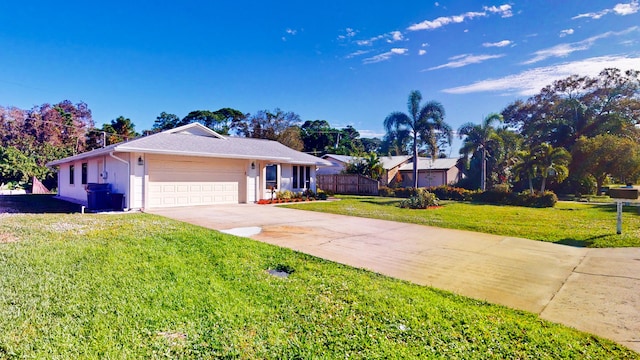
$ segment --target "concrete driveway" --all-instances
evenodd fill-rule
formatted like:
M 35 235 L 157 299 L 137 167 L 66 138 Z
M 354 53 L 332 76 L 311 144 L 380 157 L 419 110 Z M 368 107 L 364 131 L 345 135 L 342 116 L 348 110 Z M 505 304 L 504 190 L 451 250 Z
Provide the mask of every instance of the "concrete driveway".
M 451 291 L 466 296 L 539 314 L 543 318 L 611 339 L 640 353 L 640 248 L 602 249 L 586 249 L 523 239 L 394 222 L 281 208 L 270 205 L 233 205 L 158 209 L 147 212 L 213 229 L 246 237 L 295 250 L 326 259 L 417 283 Z

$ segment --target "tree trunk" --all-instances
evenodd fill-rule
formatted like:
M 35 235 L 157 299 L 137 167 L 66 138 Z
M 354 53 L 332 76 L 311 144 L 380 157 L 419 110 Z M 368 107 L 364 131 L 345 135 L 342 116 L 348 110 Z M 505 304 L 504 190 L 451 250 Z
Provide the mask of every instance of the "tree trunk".
M 418 152 L 417 135 L 414 130 L 413 141 L 413 172 L 414 188 L 418 188 Z
M 542 193 L 544 193 L 545 189 L 546 182 L 546 178 L 548 177 L 544 176 L 542 177 L 541 192 Z
M 533 182 L 532 181 L 532 177 L 529 173 L 528 179 L 530 192 L 532 194 L 534 194 Z
M 486 150 L 483 145 L 482 156 L 481 176 L 481 190 L 484 191 L 486 190 Z

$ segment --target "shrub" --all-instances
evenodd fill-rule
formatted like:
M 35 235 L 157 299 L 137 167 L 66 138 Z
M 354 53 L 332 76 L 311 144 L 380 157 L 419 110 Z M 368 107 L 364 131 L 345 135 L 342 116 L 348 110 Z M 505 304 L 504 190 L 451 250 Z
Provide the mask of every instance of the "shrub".
M 498 189 L 493 189 L 482 192 L 478 192 L 473 195 L 472 200 L 474 201 L 495 204 L 499 204 L 510 205 L 515 204 L 517 196 L 513 193 L 502 188 Z
M 276 194 L 276 199 L 281 200 L 288 200 L 294 198 L 294 196 L 293 192 L 288 190 L 283 190 L 285 191 L 281 191 Z
M 387 187 L 381 187 L 380 189 L 379 187 L 378 195 L 382 197 L 395 197 L 395 190 L 391 188 Z
M 471 201 L 473 196 L 475 192 L 467 189 L 457 187 L 453 187 L 446 185 L 441 186 L 429 188 L 429 191 L 434 193 L 438 199 L 443 200 L 468 201 Z
M 328 196 L 327 193 L 320 189 L 317 189 L 316 196 L 317 199 L 322 200 L 327 200 Z
M 550 191 L 546 191 L 542 194 L 536 193 L 531 194 L 528 190 L 517 195 L 517 201 L 515 205 L 522 206 L 543 208 L 550 207 L 554 207 L 558 200 L 556 194 Z
M 416 194 L 407 199 L 400 202 L 399 206 L 400 208 L 421 209 L 425 209 L 431 206 L 437 206 L 439 205 L 437 196 L 430 192 L 425 189 L 417 189 Z

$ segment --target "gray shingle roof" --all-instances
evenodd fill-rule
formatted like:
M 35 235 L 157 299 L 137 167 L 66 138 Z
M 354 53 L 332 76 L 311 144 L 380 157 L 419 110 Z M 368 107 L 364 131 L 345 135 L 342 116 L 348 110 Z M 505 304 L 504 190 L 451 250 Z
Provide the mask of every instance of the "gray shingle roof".
M 137 152 L 161 154 L 207 157 L 266 160 L 271 160 L 276 162 L 323 166 L 332 165 L 327 161 L 314 156 L 297 151 L 275 141 L 259 139 L 232 137 L 223 137 L 200 124 L 194 123 L 178 128 L 98 149 L 71 157 L 51 162 L 47 166 L 54 166 L 66 162 L 103 154 L 111 152 Z
M 456 166 L 458 159 L 456 158 L 438 158 L 433 160 L 433 163 L 431 163 L 429 158 L 422 158 L 422 157 L 418 159 L 418 170 L 430 170 L 428 169 L 437 170 L 448 170 Z M 400 167 L 400 171 L 406 171 L 413 170 L 413 162 L 408 162 L 408 163 Z

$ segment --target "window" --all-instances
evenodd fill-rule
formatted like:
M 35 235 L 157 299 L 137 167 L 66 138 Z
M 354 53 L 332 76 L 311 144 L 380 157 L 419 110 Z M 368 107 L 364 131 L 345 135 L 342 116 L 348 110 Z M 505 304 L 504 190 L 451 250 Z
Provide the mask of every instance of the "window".
M 88 168 L 88 163 L 82 163 L 81 166 L 81 184 L 87 184 Z
M 309 166 L 303 167 L 305 166 L 293 166 L 293 182 L 292 187 L 295 189 L 310 189 L 311 168 Z
M 69 184 L 73 185 L 74 183 L 74 165 L 70 165 L 69 170 Z
M 267 188 L 272 188 L 277 189 L 277 165 L 275 164 L 269 164 L 271 165 L 267 165 L 265 169 L 266 173 L 266 184 Z

